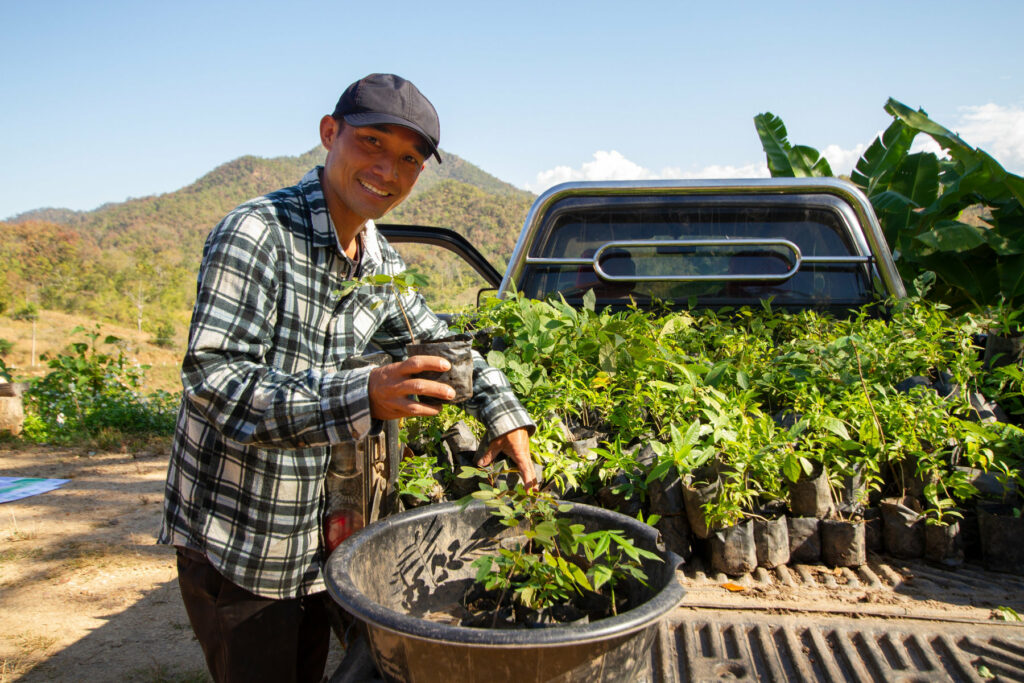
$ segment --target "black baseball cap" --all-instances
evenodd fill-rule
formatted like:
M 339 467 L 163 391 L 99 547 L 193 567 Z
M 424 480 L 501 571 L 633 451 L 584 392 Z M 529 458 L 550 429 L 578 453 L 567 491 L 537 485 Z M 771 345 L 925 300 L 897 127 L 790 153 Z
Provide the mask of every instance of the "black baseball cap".
M 433 156 L 441 163 L 441 159 L 438 150 L 440 132 L 438 115 L 433 106 L 411 82 L 395 75 L 375 73 L 351 84 L 340 97 L 333 113 L 334 118 L 343 118 L 346 123 L 355 126 L 366 126 L 384 124 L 394 124 L 409 128 L 421 135 L 427 143 Z

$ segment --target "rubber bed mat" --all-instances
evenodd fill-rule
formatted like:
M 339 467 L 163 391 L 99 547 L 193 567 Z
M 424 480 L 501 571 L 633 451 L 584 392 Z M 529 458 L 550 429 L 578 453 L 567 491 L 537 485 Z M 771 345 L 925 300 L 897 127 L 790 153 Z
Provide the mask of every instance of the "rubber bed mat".
M 922 561 L 906 561 L 870 553 L 867 565 L 852 569 L 798 564 L 733 576 L 708 571 L 698 558 L 677 575 L 688 591 L 681 605 L 663 623 L 644 680 L 671 683 L 723 681 L 869 681 L 878 683 L 940 681 L 1024 681 L 1024 622 L 1002 620 L 1014 612 L 997 609 L 1005 606 L 1024 616 L 1024 576 L 991 572 L 973 563 L 952 570 Z
M 939 681 L 1024 681 L 1024 629 L 1021 625 L 944 623 L 913 620 L 761 614 L 745 612 L 679 610 L 661 626 L 659 645 L 652 654 L 651 680 L 672 683 L 716 681 L 868 681 L 880 683 Z

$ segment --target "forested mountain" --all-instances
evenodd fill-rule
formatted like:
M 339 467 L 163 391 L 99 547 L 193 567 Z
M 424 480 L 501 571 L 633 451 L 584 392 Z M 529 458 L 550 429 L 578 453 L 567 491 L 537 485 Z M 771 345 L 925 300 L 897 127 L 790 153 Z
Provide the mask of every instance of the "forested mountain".
M 174 192 L 104 205 L 90 212 L 48 208 L 27 212 L 0 224 L 0 310 L 10 313 L 32 302 L 39 307 L 87 314 L 98 320 L 110 319 L 151 329 L 166 323 L 178 325 L 187 320 L 192 301 L 195 275 L 206 234 L 227 211 L 248 199 L 294 183 L 307 171 L 324 160 L 324 151 L 319 147 L 299 156 L 268 158 L 246 156 L 221 165 L 192 184 Z M 410 198 L 383 221 L 428 224 L 453 228 L 464 234 L 499 268 L 504 267 L 533 196 L 493 177 L 460 157 L 442 151 L 444 164 L 428 163 Z M 416 256 L 414 265 L 429 276 L 436 268 L 431 256 Z

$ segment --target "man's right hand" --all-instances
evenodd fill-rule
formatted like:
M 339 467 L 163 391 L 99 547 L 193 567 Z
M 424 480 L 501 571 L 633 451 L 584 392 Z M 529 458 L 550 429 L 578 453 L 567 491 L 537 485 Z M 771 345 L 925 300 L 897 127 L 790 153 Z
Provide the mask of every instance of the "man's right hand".
M 413 356 L 405 361 L 391 364 L 371 370 L 368 387 L 371 416 L 376 419 L 385 420 L 417 416 L 433 416 L 440 412 L 441 407 L 427 405 L 414 400 L 413 396 L 428 396 L 444 400 L 451 400 L 455 395 L 454 389 L 444 383 L 413 377 L 424 372 L 444 372 L 451 368 L 450 362 L 443 358 L 435 356 Z

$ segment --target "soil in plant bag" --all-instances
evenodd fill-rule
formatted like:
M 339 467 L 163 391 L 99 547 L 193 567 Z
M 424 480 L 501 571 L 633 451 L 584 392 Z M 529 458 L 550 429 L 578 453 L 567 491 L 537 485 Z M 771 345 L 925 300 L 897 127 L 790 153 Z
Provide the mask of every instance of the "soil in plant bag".
M 987 335 L 983 359 L 986 367 L 996 367 L 1015 364 L 1021 361 L 1024 356 L 1024 336 L 1004 336 L 991 333 Z
M 802 475 L 798 481 L 790 485 L 790 508 L 795 517 L 816 517 L 820 519 L 828 518 L 834 511 L 827 474 L 820 463 L 815 463 L 814 469 L 810 475 Z
M 819 562 L 821 558 L 820 521 L 817 517 L 787 517 L 787 521 L 790 549 L 790 561 L 793 562 L 813 564 Z
M 960 544 L 965 558 L 982 558 L 979 522 L 979 516 L 977 510 L 972 508 L 966 508 L 964 509 L 958 509 L 962 516 L 958 523 L 960 532 L 959 537 Z
M 863 520 L 822 520 L 820 526 L 822 560 L 830 567 L 858 567 L 866 563 L 866 553 L 865 526 Z
M 691 478 L 697 485 L 684 484 L 682 490 L 685 508 L 690 528 L 696 536 L 702 539 L 708 538 L 712 530 L 708 526 L 703 507 L 704 503 L 716 501 L 722 492 L 722 484 L 716 473 L 712 474 L 713 480 L 709 483 L 702 478 L 709 472 L 705 470 L 698 470 Z
M 850 508 L 861 506 L 867 501 L 867 483 L 863 471 L 864 468 L 862 464 L 857 464 L 852 474 L 844 475 L 842 484 L 840 505 Z
M 891 496 L 911 498 L 920 498 L 923 494 L 926 483 L 916 472 L 916 463 L 901 460 L 890 464 L 890 471 L 888 493 Z
M 787 564 L 790 559 L 790 547 L 787 521 L 785 516 L 779 516 L 774 518 L 757 519 L 753 520 L 757 564 L 762 567 L 773 568 Z
M 920 506 L 915 499 L 907 497 L 884 499 L 880 505 L 883 522 L 883 541 L 886 552 L 894 557 L 902 559 L 914 559 L 923 557 L 925 549 L 925 520 L 920 511 Z
M 994 571 L 1024 575 L 1024 517 L 1018 517 L 1011 514 L 993 514 L 982 508 L 979 512 L 979 527 L 983 561 L 985 568 Z
M 456 396 L 448 402 L 431 397 L 419 397 L 420 402 L 430 405 L 439 405 L 443 403 L 462 403 L 473 396 L 473 374 L 472 339 L 470 335 L 460 334 L 429 342 L 410 344 L 406 345 L 406 352 L 411 357 L 415 355 L 437 356 L 447 359 L 451 364 L 451 368 L 444 372 L 424 372 L 417 376 L 447 384 L 455 390 Z
M 693 550 L 689 523 L 684 507 L 682 482 L 677 473 L 673 471 L 662 480 L 651 481 L 648 486 L 648 494 L 650 502 L 650 513 L 660 517 L 655 526 L 661 532 L 665 547 L 687 560 L 693 555 Z
M 726 528 L 714 531 L 709 537 L 710 545 L 710 563 L 713 569 L 730 575 L 738 575 L 747 573 L 754 570 L 758 564 L 754 534 L 753 520 L 748 520 Z
M 964 563 L 964 553 L 961 541 L 961 528 L 959 522 L 955 522 L 942 526 L 934 524 L 925 524 L 925 557 L 928 561 L 940 564 L 947 567 L 958 567 Z
M 863 510 L 862 516 L 864 520 L 865 532 L 865 543 L 867 551 L 876 552 L 880 552 L 884 549 L 881 512 L 878 507 L 868 507 Z

